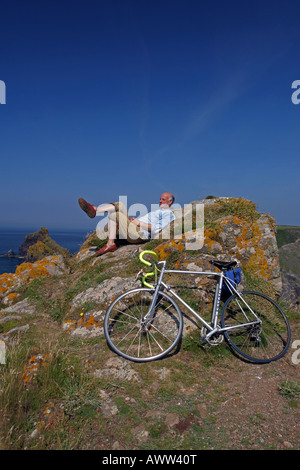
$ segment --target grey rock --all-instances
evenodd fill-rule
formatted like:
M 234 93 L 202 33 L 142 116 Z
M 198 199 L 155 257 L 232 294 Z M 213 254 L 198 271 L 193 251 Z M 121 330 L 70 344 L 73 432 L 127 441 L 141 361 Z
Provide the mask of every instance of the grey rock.
M 79 306 L 81 306 L 86 302 L 91 302 L 104 303 L 111 300 L 115 297 L 119 295 L 124 291 L 129 290 L 138 286 L 137 282 L 135 281 L 135 277 L 125 278 L 117 277 L 105 280 L 94 288 L 90 288 L 83 292 L 77 295 L 73 300 L 71 306 L 71 312 Z
M 13 305 L 1 310 L 1 313 L 15 313 L 25 315 L 31 315 L 35 313 L 35 308 L 30 302 L 28 298 L 25 298 L 25 299 Z

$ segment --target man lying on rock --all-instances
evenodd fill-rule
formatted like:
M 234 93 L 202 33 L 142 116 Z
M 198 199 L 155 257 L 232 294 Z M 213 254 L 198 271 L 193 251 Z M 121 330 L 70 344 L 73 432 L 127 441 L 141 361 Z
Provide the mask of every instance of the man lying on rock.
M 122 202 L 117 202 L 104 205 L 96 206 L 90 204 L 80 197 L 78 201 L 81 208 L 91 218 L 104 213 L 109 213 L 108 236 L 108 240 L 105 246 L 96 252 L 96 256 L 100 256 L 106 253 L 115 251 L 118 248 L 115 242 L 117 235 L 121 238 L 126 240 L 130 243 L 138 244 L 146 241 L 159 232 L 176 218 L 170 208 L 175 199 L 172 193 L 166 192 L 160 196 L 159 209 L 148 213 L 138 218 L 132 217 L 130 220 L 125 206 Z

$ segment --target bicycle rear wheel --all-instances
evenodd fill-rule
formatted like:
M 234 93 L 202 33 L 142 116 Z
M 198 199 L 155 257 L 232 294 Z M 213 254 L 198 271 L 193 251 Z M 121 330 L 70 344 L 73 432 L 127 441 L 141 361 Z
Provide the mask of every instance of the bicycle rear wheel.
M 145 317 L 149 310 L 153 298 L 154 290 L 145 288 L 138 288 L 127 292 L 119 296 L 110 306 L 107 311 L 104 322 L 104 333 L 109 346 L 115 352 L 126 359 L 137 362 L 145 362 L 160 359 L 168 354 L 179 342 L 181 337 L 183 326 L 183 318 L 180 309 L 172 298 L 163 292 L 159 293 L 153 312 L 150 318 L 145 320 Z
M 285 314 L 277 304 L 271 299 L 265 295 L 257 292 L 246 291 L 241 293 L 242 299 L 236 294 L 231 296 L 224 305 L 221 316 L 221 328 L 234 327 L 234 329 L 225 331 L 224 336 L 231 346 L 243 357 L 255 363 L 266 363 L 277 360 L 284 356 L 289 348 L 291 337 L 291 333 L 290 326 Z

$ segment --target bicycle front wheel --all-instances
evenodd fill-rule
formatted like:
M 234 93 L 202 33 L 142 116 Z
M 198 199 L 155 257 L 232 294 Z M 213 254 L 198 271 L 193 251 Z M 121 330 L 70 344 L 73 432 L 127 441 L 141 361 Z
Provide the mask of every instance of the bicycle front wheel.
M 139 362 L 145 362 L 160 359 L 168 354 L 179 342 L 182 334 L 183 324 L 183 319 L 182 314 L 178 306 L 172 298 L 163 292 L 159 292 L 153 311 L 147 317 L 153 298 L 154 290 L 145 288 L 137 288 L 120 295 L 110 306 L 107 311 L 104 322 L 104 333 L 109 346 L 114 352 L 128 360 Z
M 290 326 L 285 314 L 277 304 L 271 299 L 265 295 L 257 292 L 245 291 L 240 294 L 242 299 L 236 294 L 232 295 L 225 303 L 222 311 L 221 320 L 221 324 L 222 328 L 233 328 L 228 330 L 224 331 L 224 336 L 231 346 L 243 357 L 255 363 L 266 363 L 277 360 L 284 356 L 289 348 L 291 337 L 291 333 Z

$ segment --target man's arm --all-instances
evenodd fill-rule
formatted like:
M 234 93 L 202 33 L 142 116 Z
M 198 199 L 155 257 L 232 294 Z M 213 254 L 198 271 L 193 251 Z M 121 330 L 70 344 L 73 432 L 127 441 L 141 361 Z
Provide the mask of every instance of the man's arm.
M 152 228 L 152 225 L 141 221 L 137 219 L 134 217 L 132 217 L 129 221 L 136 225 L 150 232 L 151 232 Z

